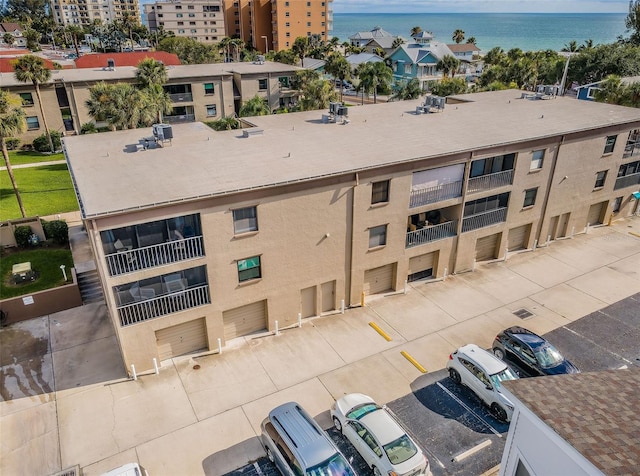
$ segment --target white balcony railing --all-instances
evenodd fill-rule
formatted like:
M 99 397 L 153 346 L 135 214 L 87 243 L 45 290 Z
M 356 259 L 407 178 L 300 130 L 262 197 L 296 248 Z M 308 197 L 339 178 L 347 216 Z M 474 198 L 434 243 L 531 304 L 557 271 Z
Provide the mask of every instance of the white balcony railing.
M 616 190 L 630 186 L 640 184 L 640 173 L 632 174 L 617 178 L 614 186 L 614 190 Z
M 462 181 L 457 181 L 427 188 L 417 189 L 412 189 L 410 196 L 410 208 L 418 207 L 427 204 L 441 201 L 452 198 L 460 197 L 462 194 Z
M 508 185 L 512 183 L 513 170 L 507 170 L 505 171 L 474 177 L 469 179 L 467 189 L 468 193 L 473 193 Z
M 192 93 L 188 92 L 184 92 L 186 93 L 175 93 L 169 94 L 169 97 L 171 101 L 175 103 L 178 102 L 189 102 L 193 101 L 193 98 Z
M 197 236 L 188 238 L 130 250 L 123 251 L 106 255 L 107 266 L 111 276 L 115 276 L 139 270 L 168 264 L 185 260 L 204 256 L 203 241 L 202 236 Z
M 195 122 L 195 115 L 193 114 L 184 114 L 182 115 L 164 116 L 163 119 L 164 122 L 170 124 L 184 123 Z
M 205 284 L 200 286 L 190 288 L 176 292 L 133 303 L 118 307 L 118 312 L 120 319 L 121 326 L 124 327 L 151 319 L 203 305 L 210 303 L 209 290 L 209 286 Z
M 462 229 L 462 233 L 481 228 L 506 221 L 507 207 L 503 207 L 483 212 L 463 218 Z
M 456 234 L 456 221 L 454 220 L 443 223 L 426 227 L 413 231 L 408 232 L 406 236 L 406 242 L 405 247 L 409 248 L 423 244 L 455 236 Z

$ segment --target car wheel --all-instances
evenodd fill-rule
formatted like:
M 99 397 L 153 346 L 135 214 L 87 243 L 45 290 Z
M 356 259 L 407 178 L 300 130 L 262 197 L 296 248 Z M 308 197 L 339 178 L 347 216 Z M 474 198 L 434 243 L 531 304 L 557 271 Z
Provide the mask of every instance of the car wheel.
M 340 421 L 337 417 L 334 416 L 333 419 L 334 426 L 341 434 L 342 432 L 342 425 Z
M 265 447 L 267 458 L 273 463 L 275 463 L 273 454 L 269 448 Z
M 507 421 L 507 414 L 505 410 L 498 404 L 494 402 L 491 406 L 491 410 L 492 412 L 498 420 L 505 422 Z
M 461 383 L 461 379 L 460 375 L 456 369 L 450 368 L 449 371 L 449 375 L 452 380 L 459 384 Z
M 493 351 L 494 355 L 501 360 L 504 360 L 505 355 L 503 350 L 499 348 L 494 348 Z
M 382 476 L 382 473 L 377 467 L 373 466 L 373 472 L 374 476 Z

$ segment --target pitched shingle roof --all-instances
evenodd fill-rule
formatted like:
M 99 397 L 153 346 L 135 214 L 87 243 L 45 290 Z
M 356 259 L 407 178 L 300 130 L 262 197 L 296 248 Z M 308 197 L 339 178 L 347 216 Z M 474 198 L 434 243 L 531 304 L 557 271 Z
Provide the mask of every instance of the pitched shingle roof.
M 458 44 L 454 44 L 456 43 L 452 44 L 447 44 L 447 45 L 451 51 L 455 53 L 469 52 L 482 51 L 475 45 L 470 43 Z
M 607 475 L 637 475 L 640 467 L 640 367 L 626 370 L 617 370 L 545 377 L 504 382 L 504 387 L 546 424 L 578 451 L 595 466 Z
M 349 39 L 364 39 L 379 38 L 388 37 L 395 38 L 395 36 L 378 26 L 370 31 L 359 32 L 349 37 Z

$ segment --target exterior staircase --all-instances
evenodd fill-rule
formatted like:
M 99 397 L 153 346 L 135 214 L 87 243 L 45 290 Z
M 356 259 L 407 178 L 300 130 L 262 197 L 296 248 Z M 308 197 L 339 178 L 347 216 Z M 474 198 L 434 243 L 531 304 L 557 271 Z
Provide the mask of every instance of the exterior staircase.
M 97 271 L 94 269 L 77 274 L 78 284 L 83 302 L 85 304 L 100 302 L 104 301 L 104 296 Z

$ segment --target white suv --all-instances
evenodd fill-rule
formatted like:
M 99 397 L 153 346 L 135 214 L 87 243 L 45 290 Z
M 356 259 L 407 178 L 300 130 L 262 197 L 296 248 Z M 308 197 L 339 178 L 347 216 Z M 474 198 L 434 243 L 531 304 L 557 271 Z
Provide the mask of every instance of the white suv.
M 503 421 L 510 421 L 514 408 L 513 403 L 501 393 L 501 381 L 518 379 L 517 375 L 502 361 L 489 352 L 472 343 L 458 349 L 452 353 L 446 366 L 450 376 L 455 382 L 463 384 L 472 390 L 485 404 L 489 406 L 494 416 Z

